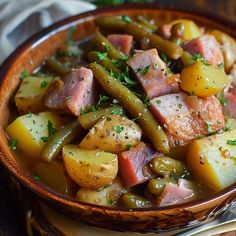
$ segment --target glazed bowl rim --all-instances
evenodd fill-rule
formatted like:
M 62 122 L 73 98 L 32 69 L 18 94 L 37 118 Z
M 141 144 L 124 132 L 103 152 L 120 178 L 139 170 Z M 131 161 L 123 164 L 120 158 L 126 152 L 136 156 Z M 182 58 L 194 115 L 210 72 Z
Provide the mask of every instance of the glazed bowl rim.
M 148 10 L 165 10 L 175 12 L 180 12 L 211 19 L 222 25 L 227 25 L 226 28 L 236 29 L 236 23 L 210 12 L 205 11 L 203 12 L 198 9 L 192 10 L 184 10 L 177 6 L 168 6 L 157 3 L 153 3 L 151 4 L 125 4 L 114 7 L 108 7 L 98 8 L 94 10 L 83 13 L 65 18 L 40 31 L 21 44 L 0 66 L 0 78 L 2 78 L 0 82 L 0 89 L 1 91 L 1 86 L 11 66 L 24 51 L 28 49 L 34 50 L 35 47 L 57 33 L 78 24 L 85 19 L 89 20 L 89 16 L 93 18 L 101 15 L 104 13 L 118 12 L 124 10 L 141 10 L 139 9 Z M 11 160 L 0 150 L 0 160 L 7 169 L 15 178 L 32 191 L 45 199 L 54 201 L 61 204 L 78 208 L 83 208 L 87 207 L 95 211 L 103 209 L 108 212 L 148 212 L 169 210 L 184 209 L 201 206 L 201 205 L 208 204 L 227 195 L 236 194 L 236 183 L 218 192 L 214 193 L 207 197 L 180 204 L 158 207 L 154 207 L 135 209 L 131 209 L 119 207 L 114 208 L 105 206 L 97 205 L 80 201 L 57 192 L 39 182 L 36 181 L 28 174 L 15 167 Z

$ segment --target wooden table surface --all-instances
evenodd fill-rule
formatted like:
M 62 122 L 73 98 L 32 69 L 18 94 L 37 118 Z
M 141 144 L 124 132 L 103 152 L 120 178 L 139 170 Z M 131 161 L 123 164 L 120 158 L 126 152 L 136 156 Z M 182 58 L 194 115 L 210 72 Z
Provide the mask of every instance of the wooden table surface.
M 7 190 L 7 187 L 2 179 L 0 174 L 0 206 L 1 211 L 0 218 L 0 235 L 7 236 L 16 236 L 26 235 L 22 231 L 19 225 L 19 220 L 17 217 L 16 210 L 17 204 L 13 204 L 10 196 Z M 171 4 L 172 5 L 178 4 L 178 8 L 183 6 L 186 8 L 193 9 L 198 8 L 204 11 L 206 10 L 227 18 L 232 21 L 236 23 L 236 0 L 178 0 L 159 0 L 162 4 L 167 5 Z M 227 236 L 236 236 L 236 232 L 232 232 L 227 234 Z M 226 234 L 222 234 L 221 236 L 226 236 Z M 0 168 L 0 172 L 1 174 L 1 167 Z

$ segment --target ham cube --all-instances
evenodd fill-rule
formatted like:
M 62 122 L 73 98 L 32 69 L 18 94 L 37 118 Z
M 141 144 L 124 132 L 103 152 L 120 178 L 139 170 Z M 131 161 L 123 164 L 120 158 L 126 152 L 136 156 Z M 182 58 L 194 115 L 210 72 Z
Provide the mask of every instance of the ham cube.
M 129 54 L 131 50 L 133 42 L 133 36 L 129 35 L 119 34 L 112 34 L 107 36 L 108 41 L 115 47 L 121 51 L 126 54 Z
M 150 99 L 159 96 L 178 91 L 179 86 L 178 85 L 178 80 L 168 79 L 166 75 L 167 69 L 166 65 L 160 58 L 156 49 L 150 49 L 133 55 L 133 57 L 128 60 L 127 63 L 132 69 L 135 73 L 145 92 Z
M 236 119 L 236 96 L 232 93 L 230 92 L 225 94 L 225 98 L 227 102 L 226 106 L 224 108 L 223 106 L 223 111 L 224 115 L 228 116 L 229 117 Z
M 219 64 L 223 63 L 223 57 L 222 52 L 221 52 L 219 43 L 216 40 L 214 36 L 205 34 L 206 35 L 203 35 L 190 41 L 183 45 L 183 48 L 187 51 L 193 55 L 196 54 L 200 54 L 202 55 L 204 60 L 205 60 L 211 64 L 218 66 Z
M 131 187 L 146 181 L 152 178 L 152 174 L 147 165 L 148 162 L 152 159 L 157 156 L 160 156 L 161 154 L 155 151 L 150 144 L 146 144 L 142 142 L 140 142 L 137 146 L 133 147 L 129 150 L 121 153 L 118 158 L 119 162 L 119 169 L 123 182 L 124 183 L 126 187 Z
M 181 179 L 180 179 L 177 185 L 171 183 L 167 184 L 163 191 L 161 195 L 161 199 L 159 203 L 159 206 L 164 206 L 168 205 L 179 204 L 185 202 L 189 200 L 193 197 L 194 193 L 192 189 L 188 187 L 192 186 L 191 185 L 187 180 Z
M 165 24 L 161 26 L 159 31 L 162 37 L 166 39 L 169 39 L 171 36 L 171 32 L 172 24 Z
M 175 94 L 170 94 L 162 96 L 152 99 L 150 103 L 151 105 L 150 107 L 151 111 L 156 118 L 162 125 L 166 131 L 169 139 L 170 144 L 172 147 L 177 146 L 182 146 L 193 140 L 198 138 L 209 133 L 222 129 L 225 125 L 224 117 L 222 111 L 222 107 L 219 101 L 215 96 L 211 96 L 204 99 L 198 98 L 194 96 L 191 101 L 189 96 L 183 93 L 177 93 Z
M 89 69 L 81 67 L 80 69 L 74 69 L 71 73 L 67 75 L 61 80 L 55 81 L 49 88 L 44 98 L 44 102 L 47 107 L 52 110 L 55 110 L 62 113 L 73 114 L 71 115 L 80 116 L 80 110 L 90 104 L 94 103 L 95 90 L 94 85 L 94 80 L 92 71 Z

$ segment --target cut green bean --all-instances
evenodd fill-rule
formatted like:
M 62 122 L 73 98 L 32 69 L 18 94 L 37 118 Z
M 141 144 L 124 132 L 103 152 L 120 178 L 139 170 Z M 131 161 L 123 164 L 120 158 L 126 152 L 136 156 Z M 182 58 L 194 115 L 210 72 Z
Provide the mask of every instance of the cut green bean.
M 131 208 L 142 208 L 151 207 L 151 202 L 148 200 L 142 197 L 132 193 L 125 193 L 121 198 L 121 203 L 124 207 Z
M 168 183 L 171 183 L 176 184 L 176 180 L 175 180 L 171 178 L 167 177 L 165 178 L 151 179 L 148 184 L 148 191 L 153 194 L 158 196 L 159 195 L 160 195 Z
M 83 131 L 83 129 L 78 120 L 76 120 L 66 125 L 62 128 L 57 131 L 56 133 L 51 136 L 47 142 L 45 147 L 42 152 L 41 157 L 44 161 L 50 162 L 56 158 L 60 153 L 64 145 L 65 145 L 72 142 L 73 140 L 81 135 Z
M 177 178 L 184 177 L 187 171 L 187 169 L 184 163 L 182 162 L 169 157 L 156 157 L 150 161 L 150 167 L 153 173 L 157 175 L 167 177 L 175 177 Z
M 80 115 L 78 118 L 79 121 L 81 125 L 84 129 L 89 129 L 93 127 L 101 117 L 109 114 L 122 115 L 126 114 L 125 113 L 124 108 L 120 106 L 116 105 L 103 109 L 99 110 L 87 113 L 88 114 Z
M 107 39 L 107 38 L 102 35 L 98 30 L 96 33 L 93 41 L 98 48 L 99 51 L 103 52 L 107 52 L 108 57 L 111 59 L 124 60 L 128 59 L 128 56 L 123 53 L 119 50 L 114 47 Z
M 99 18 L 95 20 L 96 25 L 100 26 L 105 29 L 114 31 L 115 30 L 123 31 L 127 24 L 128 23 L 120 18 L 109 16 L 105 16 L 100 18 Z
M 55 73 L 56 75 L 63 76 L 69 73 L 70 73 L 70 69 L 66 67 L 58 61 L 56 59 L 52 58 L 48 58 L 45 62 L 45 65 L 47 69 L 51 72 Z
M 151 32 L 155 32 L 157 30 L 157 26 L 156 25 L 151 23 L 147 18 L 141 15 L 140 14 L 137 18 L 138 23 L 140 24 L 149 31 Z
M 149 138 L 156 149 L 162 152 L 167 153 L 169 150 L 169 145 L 167 136 L 160 125 L 157 122 L 149 110 L 145 106 L 142 102 L 131 90 L 124 86 L 121 82 L 117 80 L 113 77 L 100 65 L 96 63 L 90 63 L 90 67 L 92 70 L 95 77 L 107 93 L 118 100 L 125 108 L 129 112 L 132 117 L 137 119 L 137 121 L 142 128 L 144 132 Z
M 113 64 L 111 59 L 107 58 L 103 59 L 104 60 L 99 60 L 99 58 L 96 51 L 91 51 L 90 53 L 89 51 L 88 57 L 91 63 L 92 62 L 96 62 L 96 61 L 103 66 L 109 71 L 111 71 L 118 74 L 121 73 L 120 69 L 119 69 Z

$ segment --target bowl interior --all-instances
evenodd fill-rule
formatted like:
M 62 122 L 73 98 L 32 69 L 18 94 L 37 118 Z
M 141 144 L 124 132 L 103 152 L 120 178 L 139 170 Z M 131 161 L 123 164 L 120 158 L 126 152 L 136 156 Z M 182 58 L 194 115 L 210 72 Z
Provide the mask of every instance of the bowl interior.
M 7 139 L 5 132 L 5 128 L 9 121 L 10 107 L 9 105 L 11 98 L 20 82 L 19 75 L 24 70 L 32 72 L 41 65 L 45 59 L 54 54 L 59 45 L 67 39 L 67 30 L 74 25 L 77 29 L 74 38 L 78 40 L 82 40 L 92 36 L 95 30 L 94 19 L 106 15 L 128 15 L 132 17 L 136 17 L 141 14 L 153 19 L 159 24 L 171 21 L 178 18 L 191 19 L 195 21 L 198 25 L 222 30 L 230 34 L 236 38 L 236 32 L 234 26 L 226 21 L 214 17 L 208 18 L 208 14 L 205 16 L 176 10 L 164 9 L 160 6 L 155 5 L 149 6 L 131 6 L 101 9 L 91 12 L 68 18 L 59 22 L 37 34 L 22 45 L 4 62 L 0 69 L 0 77 L 2 81 L 0 89 L 0 114 L 4 114 L 0 116 L 0 142 L 1 152 L 0 156 L 3 163 L 7 168 L 18 180 L 45 199 L 49 199 L 68 206 L 81 208 L 82 209 L 88 208 L 91 210 L 104 207 L 98 207 L 90 204 L 82 203 L 76 200 L 55 192 L 42 184 L 36 182 L 25 172 L 23 167 L 14 155 L 14 153 L 9 149 Z M 187 204 L 181 204 L 179 207 L 193 208 L 195 206 L 200 206 L 204 207 L 204 204 L 210 204 L 214 205 L 214 201 L 219 199 L 223 200 L 231 193 L 235 192 L 236 184 L 206 199 Z M 173 206 L 165 207 L 158 209 L 167 209 L 176 208 Z M 106 210 L 113 211 L 111 208 Z M 159 208 L 151 208 L 155 210 Z

